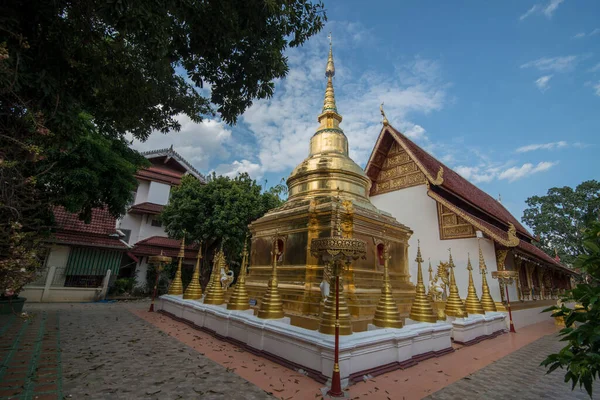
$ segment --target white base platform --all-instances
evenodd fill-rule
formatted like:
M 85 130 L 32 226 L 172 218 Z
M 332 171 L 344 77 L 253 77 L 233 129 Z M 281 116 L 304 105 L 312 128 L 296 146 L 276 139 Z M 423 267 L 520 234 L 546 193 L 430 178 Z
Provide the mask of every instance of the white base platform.
M 473 344 L 477 342 L 497 335 L 506 331 L 505 314 L 500 312 L 486 312 L 486 314 L 472 314 L 465 318 L 447 317 L 447 322 L 452 322 L 452 336 L 455 342 L 465 344 Z
M 333 367 L 334 351 L 334 336 L 325 334 L 291 325 L 288 318 L 277 320 L 265 320 L 254 316 L 252 312 L 227 310 L 225 305 L 221 306 L 208 305 L 192 300 L 183 300 L 181 296 L 163 295 L 157 302 L 157 309 L 190 323 L 201 329 L 212 331 L 217 335 L 228 339 L 248 349 L 295 369 L 302 369 L 315 379 L 324 382 L 330 379 Z M 452 324 L 444 322 L 436 323 L 417 323 L 398 329 L 388 328 L 371 330 L 340 337 L 340 369 L 343 385 L 362 379 L 363 375 L 380 373 L 415 364 L 419 361 L 453 351 L 451 344 Z

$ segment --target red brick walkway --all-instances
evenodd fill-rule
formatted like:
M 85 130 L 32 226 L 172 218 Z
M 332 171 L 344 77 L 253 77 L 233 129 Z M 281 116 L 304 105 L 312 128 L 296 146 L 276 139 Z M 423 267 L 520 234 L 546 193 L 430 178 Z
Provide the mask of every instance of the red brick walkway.
M 58 317 L 56 312 L 39 312 L 26 321 L 14 315 L 4 315 L 0 316 L 0 386 L 0 399 L 39 400 L 54 399 L 62 399 L 62 390 L 61 385 L 62 379 L 59 340 Z

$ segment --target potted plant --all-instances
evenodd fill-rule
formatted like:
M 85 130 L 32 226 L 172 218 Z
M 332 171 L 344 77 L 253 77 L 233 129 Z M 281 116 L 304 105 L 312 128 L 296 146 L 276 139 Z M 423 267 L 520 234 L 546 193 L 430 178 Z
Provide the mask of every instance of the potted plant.
M 42 247 L 38 245 L 34 246 L 30 246 L 28 242 L 37 235 L 34 233 L 30 234 L 22 231 L 22 226 L 17 223 L 12 223 L 10 230 L 9 247 L 8 245 L 7 254 L 0 258 L 0 314 L 8 314 L 13 313 L 20 314 L 26 299 L 18 296 L 20 292 L 26 284 L 34 280 L 41 265 L 40 258 L 38 251 Z

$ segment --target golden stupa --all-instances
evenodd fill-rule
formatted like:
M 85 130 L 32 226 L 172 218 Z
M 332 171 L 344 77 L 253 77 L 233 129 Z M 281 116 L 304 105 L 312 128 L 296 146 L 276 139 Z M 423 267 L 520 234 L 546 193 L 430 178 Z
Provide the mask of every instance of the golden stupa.
M 334 94 L 333 79 L 335 72 L 332 50 L 330 46 L 326 69 L 327 83 L 323 108 L 318 120 L 320 124 L 310 141 L 309 156 L 295 168 L 287 180 L 288 199 L 284 205 L 270 211 L 265 216 L 249 224 L 252 235 L 251 269 L 246 279 L 246 286 L 252 303 L 259 302 L 266 290 L 272 271 L 272 259 L 270 254 L 275 233 L 286 238 L 284 248 L 277 266 L 278 290 L 282 297 L 285 314 L 292 317 L 292 324 L 317 328 L 322 295 L 319 286 L 323 279 L 323 264 L 312 255 L 309 246 L 313 238 L 330 236 L 332 223 L 335 213 L 336 196 L 340 196 L 342 206 L 340 211 L 342 236 L 360 238 L 368 243 L 366 258 L 356 261 L 344 272 L 342 282 L 350 311 L 355 321 L 360 320 L 363 331 L 372 318 L 381 292 L 384 265 L 380 243 L 387 242 L 392 262 L 389 267 L 390 282 L 393 288 L 393 296 L 403 316 L 408 314 L 415 287 L 409 280 L 408 261 L 408 240 L 413 231 L 373 205 L 368 198 L 371 182 L 362 169 L 348 155 L 348 140 L 340 126 L 343 117 L 338 113 Z

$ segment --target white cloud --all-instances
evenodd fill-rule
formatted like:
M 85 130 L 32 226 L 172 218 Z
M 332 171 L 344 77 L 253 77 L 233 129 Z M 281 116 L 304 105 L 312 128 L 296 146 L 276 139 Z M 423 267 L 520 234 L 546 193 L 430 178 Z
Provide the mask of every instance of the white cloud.
M 565 72 L 571 70 L 575 66 L 578 61 L 578 57 L 574 55 L 568 55 L 570 56 L 552 57 L 544 57 L 521 65 L 520 68 L 535 68 L 542 71 Z
M 600 63 L 598 63 L 594 66 L 587 71 L 591 72 L 595 72 L 600 71 Z
M 546 171 L 557 164 L 557 162 L 551 162 L 543 161 L 534 166 L 534 165 L 530 163 L 526 163 L 519 167 L 512 167 L 507 169 L 503 171 L 498 175 L 498 179 L 503 180 L 508 180 L 509 182 L 513 182 L 517 180 L 522 178 L 527 177 L 536 173 Z
M 550 0 L 546 5 L 538 3 L 533 6 L 526 12 L 519 17 L 520 20 L 523 20 L 530 16 L 534 14 L 544 14 L 547 18 L 551 18 L 554 13 L 560 4 L 564 2 L 564 0 Z
M 357 52 L 353 37 L 365 41 L 372 40 L 368 33 L 361 32 L 360 26 L 337 22 L 328 24 L 336 34 L 333 47 L 336 71 L 334 85 L 338 110 L 344 119 L 341 126 L 348 138 L 350 146 L 350 155 L 360 166 L 366 163 L 381 127 L 380 103 L 384 101 L 386 114 L 391 123 L 410 137 L 422 143 L 428 141 L 425 128 L 409 119 L 409 115 L 434 112 L 444 107 L 448 84 L 441 79 L 440 65 L 435 61 L 417 58 L 397 64 L 394 71 L 384 74 L 372 70 L 358 71 L 351 68 L 354 63 L 347 61 L 344 50 Z M 310 40 L 302 48 L 286 51 L 290 69 L 287 78 L 277 82 L 274 97 L 255 102 L 239 120 L 249 128 L 258 147 L 254 158 L 246 158 L 259 166 L 262 172 L 282 172 L 293 168 L 307 157 L 309 141 L 318 126 L 316 119 L 321 110 L 326 84 L 324 74 L 328 44 L 325 31 Z
M 557 142 L 553 142 L 541 144 L 533 144 L 520 147 L 516 149 L 516 153 L 522 153 L 539 150 L 550 150 L 567 147 L 568 143 L 565 141 L 559 141 Z
M 573 38 L 580 39 L 593 36 L 600 34 L 600 28 L 596 28 L 594 29 L 588 33 L 582 32 L 580 32 L 573 36 Z
M 497 176 L 497 172 L 492 168 L 485 168 L 477 166 L 475 167 L 462 166 L 454 167 L 454 171 L 468 180 L 476 184 L 479 183 L 486 183 L 490 182 Z
M 231 141 L 232 134 L 230 128 L 223 123 L 210 119 L 206 119 L 200 124 L 194 122 L 187 116 L 182 114 L 176 118 L 182 126 L 179 132 L 172 131 L 167 134 L 163 134 L 159 132 L 153 132 L 145 142 L 134 140 L 132 146 L 135 149 L 139 151 L 147 151 L 167 148 L 172 145 L 175 150 L 202 173 L 209 167 L 210 162 L 215 160 L 229 157 L 230 153 L 227 148 L 235 144 Z
M 230 164 L 221 164 L 215 168 L 216 175 L 222 175 L 230 177 L 234 177 L 241 173 L 245 172 L 249 174 L 252 178 L 257 180 L 261 178 L 263 173 L 261 166 L 258 164 L 245 159 L 239 161 L 234 161 Z
M 545 92 L 550 86 L 549 87 L 549 82 L 553 75 L 546 75 L 539 78 L 535 81 L 535 85 L 537 86 L 540 91 Z
M 600 96 L 600 81 L 594 85 L 593 84 L 594 91 L 595 89 L 595 94 L 598 96 Z

